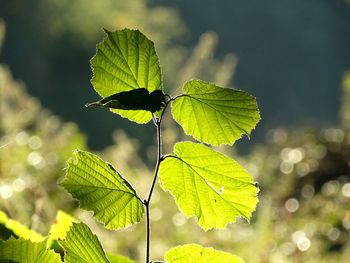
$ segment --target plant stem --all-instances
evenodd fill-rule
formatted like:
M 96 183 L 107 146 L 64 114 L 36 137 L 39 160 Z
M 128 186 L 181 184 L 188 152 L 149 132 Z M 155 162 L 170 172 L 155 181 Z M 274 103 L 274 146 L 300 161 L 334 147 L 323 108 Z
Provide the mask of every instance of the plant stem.
M 146 263 L 150 262 L 149 261 L 149 257 L 150 257 L 149 253 L 150 249 L 150 226 L 149 209 L 149 204 L 146 199 L 144 203 L 146 210 Z
M 162 116 L 158 119 L 157 119 L 153 117 L 153 120 L 156 126 L 157 130 L 157 158 L 153 179 L 150 190 L 148 196 L 146 200 L 144 200 L 144 204 L 146 209 L 146 263 L 149 263 L 150 253 L 150 216 L 149 218 L 150 203 L 152 195 L 155 185 L 156 182 L 159 169 L 160 163 L 162 159 L 162 154 L 161 133 L 161 122 Z

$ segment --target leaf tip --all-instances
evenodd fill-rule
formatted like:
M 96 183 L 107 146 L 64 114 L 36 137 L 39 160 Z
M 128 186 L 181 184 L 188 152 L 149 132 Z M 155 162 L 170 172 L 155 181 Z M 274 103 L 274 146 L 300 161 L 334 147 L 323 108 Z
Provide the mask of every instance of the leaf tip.
M 87 108 L 93 106 L 104 106 L 98 101 L 96 102 L 86 103 L 85 106 Z
M 107 35 L 112 32 L 108 30 L 109 29 L 103 28 L 101 29 L 105 32 L 103 33 L 106 33 Z

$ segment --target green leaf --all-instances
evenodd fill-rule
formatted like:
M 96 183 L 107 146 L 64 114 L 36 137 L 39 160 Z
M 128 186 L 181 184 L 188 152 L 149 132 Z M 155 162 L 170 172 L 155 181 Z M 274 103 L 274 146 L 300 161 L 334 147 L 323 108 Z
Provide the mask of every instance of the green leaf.
M 150 40 L 138 30 L 123 29 L 118 31 L 112 32 L 105 30 L 107 37 L 101 43 L 97 45 L 97 50 L 95 55 L 91 60 L 91 65 L 93 72 L 93 77 L 91 81 L 95 90 L 101 97 L 105 98 L 117 93 L 142 88 L 147 89 L 150 93 L 155 90 L 162 90 L 162 79 L 159 60 L 154 47 L 154 43 Z M 138 123 L 146 123 L 152 119 L 152 115 L 150 111 L 140 110 L 131 111 L 116 109 L 112 109 L 111 111 L 119 114 L 123 117 L 127 118 Z
M 61 184 L 72 196 L 80 201 L 80 206 L 84 209 L 93 211 L 96 219 L 105 224 L 105 227 L 109 229 L 117 229 L 122 228 L 140 221 L 144 213 L 143 204 L 132 187 L 111 165 L 92 153 L 78 150 L 73 152 L 73 157 L 68 162 L 66 176 Z
M 57 213 L 54 224 L 52 224 L 49 233 L 49 237 L 47 242 L 47 246 L 50 247 L 52 246 L 54 242 L 60 239 L 64 239 L 66 235 L 73 223 L 74 222 L 78 222 L 75 218 L 60 210 Z
M 97 263 L 110 263 L 97 237 L 92 232 L 86 224 L 82 223 L 73 223 L 64 240 L 60 240 L 59 242 L 66 252 L 64 262 L 71 263 L 81 263 L 85 262 L 88 263 L 92 262 Z
M 44 237 L 38 233 L 30 229 L 26 226 L 18 222 L 7 217 L 7 215 L 2 211 L 0 211 L 0 224 L 1 226 L 2 224 L 5 229 L 10 230 L 10 235 L 15 235 L 15 237 L 21 237 L 27 240 L 29 240 L 33 242 L 40 242 L 44 240 Z M 2 236 L 2 232 L 0 236 Z
M 111 263 L 134 263 L 134 261 L 125 256 L 119 255 L 114 255 L 110 253 L 107 252 L 107 256 L 110 262 Z
M 86 104 L 86 107 L 92 106 L 96 106 L 110 108 L 114 109 L 135 110 L 144 110 L 149 111 L 153 113 L 161 110 L 165 105 L 165 96 L 161 90 L 156 90 L 150 93 L 147 89 L 143 88 L 135 89 L 130 91 L 120 92 L 93 103 Z
M 183 90 L 184 94 L 177 97 L 172 104 L 172 113 L 175 119 L 182 127 L 187 135 L 191 135 L 196 139 L 202 142 L 217 146 L 223 144 L 232 144 L 245 133 L 248 137 L 260 119 L 259 112 L 255 98 L 243 91 L 219 87 L 213 84 L 198 80 L 191 80 L 185 84 Z
M 179 246 L 171 249 L 166 253 L 165 258 L 166 262 L 171 263 L 224 263 L 228 262 L 233 263 L 245 263 L 240 257 L 221 251 L 215 250 L 212 248 L 205 248 L 200 246 L 196 244 L 188 244 L 183 246 Z
M 236 218 L 240 216 L 249 221 L 251 214 L 255 209 L 258 200 L 257 195 L 258 189 L 254 184 L 252 178 L 238 163 L 224 155 L 213 150 L 201 144 L 189 142 L 180 142 L 175 145 L 174 150 L 175 155 L 169 155 L 161 162 L 160 169 L 160 179 L 164 190 L 169 190 L 175 198 L 176 203 L 184 214 L 189 217 L 195 215 L 198 219 L 198 224 L 205 230 L 213 228 L 224 228 L 228 223 L 235 222 Z
M 48 262 L 52 263 L 61 262 L 59 254 L 57 254 L 52 250 L 46 250 L 46 239 L 39 243 L 31 242 L 30 240 L 26 240 L 22 238 L 16 239 L 12 237 L 6 241 L 0 241 L 0 260 L 4 260 L 4 259 L 22 263 L 44 262 Z

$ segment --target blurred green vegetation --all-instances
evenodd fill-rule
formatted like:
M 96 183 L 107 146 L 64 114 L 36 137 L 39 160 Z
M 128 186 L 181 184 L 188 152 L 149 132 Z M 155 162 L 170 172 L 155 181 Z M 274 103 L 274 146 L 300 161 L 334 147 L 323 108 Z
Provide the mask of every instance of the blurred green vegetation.
M 110 30 L 121 29 L 125 27 L 139 29 L 156 43 L 156 47 L 161 63 L 166 92 L 171 93 L 177 88 L 181 87 L 184 79 L 197 77 L 209 81 L 215 81 L 220 84 L 227 84 L 231 81 L 229 73 L 236 63 L 236 58 L 231 54 L 223 55 L 220 60 L 213 57 L 219 41 L 215 32 L 204 32 L 191 49 L 183 46 L 190 34 L 175 8 L 161 7 L 150 7 L 149 1 L 140 0 L 130 1 L 123 1 L 103 0 L 87 4 L 83 0 L 74 1 L 50 0 L 44 1 L 34 0 L 29 2 L 24 0 L 3 1 L 0 16 L 6 23 L 6 39 L 1 56 L 11 67 L 16 69 L 15 75 L 26 81 L 30 94 L 41 99 L 44 106 L 48 107 L 65 119 L 77 122 L 79 126 L 88 136 L 88 145 L 94 149 L 100 149 L 112 143 L 111 133 L 114 129 L 122 127 L 129 134 L 140 139 L 143 144 L 150 145 L 153 132 L 152 127 L 145 125 L 138 127 L 121 118 L 117 118 L 112 114 L 107 114 L 103 111 L 85 110 L 84 106 L 87 101 L 93 101 L 99 98 L 90 85 L 91 71 L 88 62 L 95 52 L 96 43 L 102 40 L 103 34 L 102 27 Z M 71 106 L 62 108 L 62 102 Z M 94 128 L 90 125 L 93 118 Z M 146 152 L 142 151 L 144 158 Z
M 292 1 L 275 0 L 267 1 L 253 0 L 249 2 L 243 2 L 239 0 L 224 0 L 217 3 L 210 0 L 178 0 L 174 1 L 154 0 L 136 0 L 132 1 L 112 0 L 101 0 L 90 3 L 80 0 L 72 2 L 65 0 L 1 0 L 0 17 L 5 20 L 8 29 L 6 39 L 0 59 L 11 67 L 15 77 L 26 82 L 29 93 L 39 98 L 44 106 L 51 109 L 65 120 L 76 122 L 88 137 L 88 144 L 94 149 L 101 149 L 113 141 L 110 135 L 115 128 L 121 127 L 134 137 L 140 138 L 143 144 L 149 142 L 152 131 L 147 125 L 137 129 L 126 121 L 94 110 L 85 111 L 83 106 L 86 102 L 97 99 L 89 82 L 91 74 L 88 61 L 95 51 L 95 44 L 102 39 L 102 27 L 112 30 L 127 27 L 138 28 L 155 41 L 165 78 L 167 92 L 172 92 L 172 88 L 181 84 L 179 75 L 202 35 L 209 30 L 215 31 L 221 40 L 209 55 L 222 61 L 229 61 L 225 57 L 228 52 L 234 52 L 240 61 L 235 80 L 229 82 L 255 95 L 264 106 L 262 113 L 264 120 L 252 138 L 258 142 L 267 130 L 280 124 L 289 126 L 304 125 L 310 122 L 320 126 L 329 124 L 336 125 L 340 122 L 337 116 L 341 91 L 341 73 L 350 67 L 350 35 L 348 31 L 350 23 L 350 6 L 344 0 L 336 1 L 323 0 L 311 1 L 298 0 Z M 204 80 L 213 81 L 211 68 L 216 64 L 204 62 L 200 67 L 207 69 L 203 72 Z M 90 119 L 95 119 L 96 127 L 90 128 Z M 317 88 L 318 100 L 314 100 L 314 93 Z M 71 107 L 62 107 L 63 101 Z M 188 74 L 191 78 L 198 76 Z
M 350 258 L 350 114 L 350 72 L 344 72 L 340 117 L 343 123 L 339 126 L 320 129 L 305 127 L 291 130 L 282 127 L 271 130 L 267 133 L 265 142 L 255 146 L 249 155 L 241 156 L 225 147 L 220 150 L 232 156 L 250 172 L 260 184 L 260 202 L 250 224 L 242 221 L 231 225 L 226 229 L 203 232 L 192 218 L 188 220 L 178 211 L 171 196 L 156 187 L 152 201 L 152 257 L 161 259 L 165 251 L 172 246 L 193 242 L 223 250 L 242 256 L 248 262 L 345 262 Z M 64 173 L 65 163 L 74 148 L 87 149 L 86 137 L 76 124 L 63 121 L 44 107 L 39 100 L 28 94 L 24 84 L 12 77 L 10 69 L 6 65 L 0 64 L 0 209 L 12 218 L 21 222 L 42 234 L 46 234 L 59 208 L 66 211 L 90 225 L 97 234 L 107 250 L 126 255 L 137 261 L 144 256 L 144 223 L 117 232 L 107 231 L 91 217 L 90 213 L 77 209 L 77 204 L 57 183 Z M 186 33 L 180 20 L 172 9 L 162 8 L 149 9 L 140 1 L 117 3 L 110 1 L 96 3 L 95 9 L 84 10 L 91 13 L 91 21 L 81 21 L 77 15 L 82 9 L 83 1 L 74 2 L 71 9 L 66 9 L 65 1 L 49 0 L 28 4 L 27 8 L 36 8 L 33 14 L 39 10 L 60 10 L 71 19 L 61 20 L 53 15 L 45 19 L 50 22 L 47 34 L 54 34 L 58 38 L 67 33 L 84 42 L 95 42 L 100 36 L 99 29 L 101 24 L 107 27 L 124 26 L 139 27 L 157 43 L 165 74 L 170 77 L 164 81 L 177 88 L 184 80 L 195 76 L 227 86 L 231 82 L 237 59 L 230 53 L 221 60 L 212 58 L 218 41 L 215 32 L 205 32 L 191 51 L 173 43 L 175 37 Z M 142 197 L 146 196 L 152 172 L 155 149 L 129 135 L 127 131 L 116 129 L 112 136 L 114 143 L 100 151 L 104 159 L 112 163 L 131 181 Z M 62 103 L 67 112 L 74 113 L 78 101 L 81 105 L 90 100 L 91 94 L 86 84 L 87 95 L 64 93 L 58 97 L 54 92 L 49 94 Z M 165 152 L 170 152 L 174 142 L 186 138 L 168 117 L 164 126 L 163 136 Z M 87 119 L 92 120 L 97 131 L 92 136 L 103 136 L 102 129 L 116 127 L 103 125 L 98 119 L 118 121 L 118 117 L 107 112 L 95 113 L 84 109 Z M 0 44 L 5 30 L 4 23 L 0 21 Z M 103 17 L 97 15 L 102 10 L 111 10 L 110 14 Z M 134 11 L 145 15 L 130 19 Z M 140 151 L 147 153 L 148 158 L 140 158 Z M 45 52 L 40 56 L 49 61 L 53 57 L 45 57 Z M 118 15 L 112 13 L 118 4 Z M 7 3 L 17 8 L 16 1 Z M 150 13 L 152 18 L 165 18 L 151 22 Z M 57 53 L 64 58 L 65 53 Z M 31 15 L 37 20 L 40 16 Z M 128 129 L 136 129 L 135 125 Z

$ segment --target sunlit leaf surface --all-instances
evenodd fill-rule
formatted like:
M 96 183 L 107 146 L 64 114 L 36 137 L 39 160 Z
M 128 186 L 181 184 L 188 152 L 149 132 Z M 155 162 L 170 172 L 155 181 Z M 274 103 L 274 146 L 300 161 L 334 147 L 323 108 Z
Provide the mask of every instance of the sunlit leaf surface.
M 152 41 L 151 41 L 138 30 L 123 29 L 118 31 L 112 32 L 105 30 L 107 37 L 101 43 L 97 45 L 97 50 L 95 55 L 91 60 L 91 65 L 93 72 L 93 77 L 91 81 L 97 93 L 104 98 L 120 92 L 129 91 L 135 89 L 144 88 L 151 92 L 157 89 L 162 91 L 162 79 L 158 56 L 157 55 Z M 146 123 L 152 119 L 151 112 L 143 110 L 126 111 L 128 110 L 111 109 L 120 115 L 138 123 Z
M 30 240 L 26 240 L 22 238 L 16 239 L 12 237 L 6 241 L 0 241 L 0 260 L 11 260 L 11 262 L 29 263 L 38 262 L 50 262 L 54 263 L 61 262 L 59 254 L 55 253 L 54 250 L 48 250 L 46 247 L 46 239 L 39 243 L 31 242 Z
M 72 196 L 80 201 L 80 206 L 87 210 L 92 210 L 96 219 L 105 224 L 105 227 L 111 229 L 118 229 L 139 222 L 143 215 L 144 211 L 142 203 L 135 191 L 131 186 L 111 165 L 92 153 L 77 150 L 73 153 L 73 157 L 68 162 L 67 172 L 62 184 L 66 190 L 72 194 Z
M 254 184 L 252 178 L 238 163 L 224 155 L 213 150 L 201 144 L 189 142 L 180 142 L 175 145 L 173 155 L 169 155 L 161 162 L 160 169 L 160 178 L 163 189 L 170 191 L 175 198 L 176 203 L 184 214 L 189 217 L 195 215 L 198 219 L 199 225 L 205 230 L 213 228 L 224 228 L 227 224 L 235 221 L 237 217 L 242 217 L 249 221 L 251 214 L 255 209 L 258 200 L 257 195 L 258 189 Z
M 70 263 L 81 263 L 85 262 L 103 263 L 109 263 L 104 251 L 97 237 L 91 231 L 87 225 L 83 223 L 73 223 L 68 232 L 65 239 L 60 241 L 59 242 L 65 250 L 65 262 Z
M 119 255 L 114 255 L 110 253 L 107 253 L 107 256 L 110 262 L 111 263 L 134 263 L 134 261 L 125 256 Z
M 175 119 L 182 127 L 186 134 L 190 135 L 200 141 L 217 146 L 223 144 L 232 144 L 244 134 L 249 135 L 260 119 L 259 112 L 255 98 L 243 91 L 219 87 L 213 84 L 198 80 L 191 80 L 185 84 L 183 90 L 184 94 L 175 99 L 172 104 L 172 113 Z
M 187 245 L 181 246 L 170 249 L 166 254 L 165 257 L 166 262 L 171 263 L 245 263 L 240 257 L 221 251 L 216 250 L 212 248 L 205 248 L 195 244 L 189 244 Z
M 47 243 L 50 248 L 53 243 L 53 242 L 58 240 L 60 239 L 64 239 L 71 226 L 74 222 L 78 222 L 76 219 L 64 212 L 60 210 L 59 209 L 56 216 L 55 221 L 51 226 L 49 233 L 49 237 Z
M 8 235 L 14 235 L 17 237 L 21 237 L 24 239 L 29 240 L 33 242 L 40 242 L 44 240 L 44 237 L 40 234 L 30 229 L 26 226 L 12 219 L 8 218 L 6 214 L 2 211 L 0 211 L 0 226 L 2 225 L 0 229 L 3 233 L 0 233 L 0 238 L 4 238 L 3 236 L 8 229 Z M 3 226 L 4 230 L 1 230 Z

